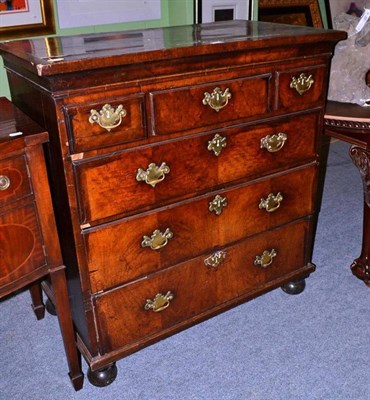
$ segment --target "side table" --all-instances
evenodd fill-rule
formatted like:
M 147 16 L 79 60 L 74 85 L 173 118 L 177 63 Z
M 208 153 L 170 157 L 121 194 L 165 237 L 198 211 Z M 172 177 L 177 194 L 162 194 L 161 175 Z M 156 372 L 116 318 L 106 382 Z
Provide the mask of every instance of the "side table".
M 24 287 L 29 287 L 32 300 L 32 306 L 37 318 L 40 319 L 44 317 L 45 308 L 42 300 L 41 279 L 50 278 L 57 313 L 69 367 L 69 375 L 75 390 L 81 389 L 83 384 L 83 375 L 81 371 L 81 356 L 77 349 L 74 329 L 71 318 L 65 274 L 53 212 L 42 145 L 48 141 L 48 133 L 14 106 L 4 96 L 0 100 L 0 253 L 1 257 L 0 272 L 0 299 Z
M 345 141 L 351 144 L 349 154 L 354 164 L 360 172 L 363 184 L 364 202 L 363 233 L 362 246 L 361 255 L 352 263 L 351 267 L 352 273 L 370 287 L 370 109 L 353 104 L 344 103 L 329 101 L 327 105 L 325 117 L 325 134 L 332 137 Z

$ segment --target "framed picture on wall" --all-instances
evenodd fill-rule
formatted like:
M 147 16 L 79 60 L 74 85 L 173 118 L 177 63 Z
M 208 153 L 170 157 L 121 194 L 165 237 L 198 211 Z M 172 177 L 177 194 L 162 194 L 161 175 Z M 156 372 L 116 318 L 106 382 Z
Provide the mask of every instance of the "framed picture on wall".
M 257 0 L 195 0 L 195 23 L 201 23 L 221 21 L 240 19 L 249 19 L 252 14 L 252 8 L 256 1 Z
M 53 5 L 52 0 L 0 0 L 0 40 L 6 40 L 16 38 L 40 35 L 46 35 L 55 33 L 55 25 L 53 11 Z
M 258 0 L 258 19 L 262 21 L 296 25 L 310 26 L 320 28 L 324 27 L 320 11 L 319 0 Z

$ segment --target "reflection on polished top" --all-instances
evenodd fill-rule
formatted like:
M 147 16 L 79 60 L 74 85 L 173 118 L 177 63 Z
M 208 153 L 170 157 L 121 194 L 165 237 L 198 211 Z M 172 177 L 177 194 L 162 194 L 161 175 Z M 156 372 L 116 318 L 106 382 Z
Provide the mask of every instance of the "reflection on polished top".
M 78 71 L 99 68 L 94 60 L 99 59 L 99 67 L 164 59 L 170 57 L 180 57 L 190 55 L 212 54 L 221 51 L 251 49 L 277 45 L 283 40 L 285 44 L 292 44 L 323 41 L 329 41 L 338 38 L 337 32 L 312 28 L 252 21 L 239 20 L 205 24 L 116 32 L 24 40 L 0 43 L 0 52 L 8 52 L 27 62 L 26 69 L 36 70 L 39 75 L 52 75 L 58 73 Z

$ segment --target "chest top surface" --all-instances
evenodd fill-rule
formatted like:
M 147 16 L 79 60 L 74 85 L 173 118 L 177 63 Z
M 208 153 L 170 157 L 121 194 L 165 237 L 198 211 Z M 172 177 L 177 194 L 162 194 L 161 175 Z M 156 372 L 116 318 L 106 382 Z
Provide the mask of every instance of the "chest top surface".
M 29 69 L 41 76 L 95 69 L 105 67 L 191 56 L 201 56 L 223 52 L 261 49 L 269 47 L 273 47 L 306 44 L 325 41 L 330 42 L 337 41 L 345 38 L 345 33 L 338 31 L 252 21 L 235 20 L 215 23 L 161 28 L 71 36 L 43 38 L 0 43 L 0 53 L 15 56 Z

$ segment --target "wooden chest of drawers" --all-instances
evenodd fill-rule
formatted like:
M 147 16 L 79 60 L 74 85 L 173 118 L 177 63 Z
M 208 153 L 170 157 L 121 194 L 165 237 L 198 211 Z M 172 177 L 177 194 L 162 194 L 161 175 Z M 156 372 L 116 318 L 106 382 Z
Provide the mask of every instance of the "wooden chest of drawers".
M 73 318 L 78 332 L 78 345 L 90 365 L 89 378 L 94 385 L 106 385 L 116 377 L 114 361 L 145 346 L 226 309 L 280 286 L 290 293 L 298 293 L 304 289 L 304 280 L 314 269 L 311 258 L 315 224 L 319 206 L 318 173 L 320 142 L 330 60 L 335 43 L 345 37 L 340 32 L 245 21 L 127 32 L 2 43 L 0 49 L 7 69 L 13 100 L 48 130 L 51 136 L 48 159 L 62 249 L 67 268 Z

